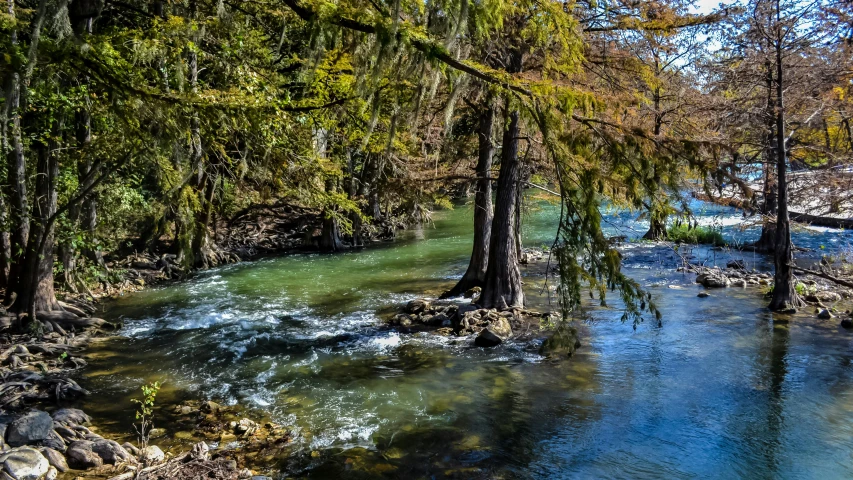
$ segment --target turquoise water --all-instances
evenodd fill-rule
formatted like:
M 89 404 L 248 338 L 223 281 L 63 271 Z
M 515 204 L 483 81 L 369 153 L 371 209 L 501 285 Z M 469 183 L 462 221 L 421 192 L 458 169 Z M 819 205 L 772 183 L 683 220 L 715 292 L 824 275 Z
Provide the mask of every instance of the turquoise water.
M 550 362 L 537 355 L 538 342 L 512 342 L 488 351 L 471 346 L 469 341 L 425 333 L 407 334 L 387 328 L 382 321 L 404 302 L 422 296 L 435 296 L 452 285 L 467 265 L 470 243 L 470 207 L 437 213 L 435 224 L 406 232 L 399 242 L 339 255 L 294 255 L 234 265 L 206 272 L 188 282 L 129 295 L 109 305 L 103 316 L 125 321 L 119 336 L 92 347 L 85 386 L 96 392 L 84 406 L 108 431 L 131 432 L 131 399 L 143 382 L 159 380 L 166 384 L 159 400 L 164 408 L 183 399 L 213 399 L 292 426 L 300 435 L 284 456 L 266 465 L 295 477 L 332 478 L 847 478 L 853 476 L 853 338 L 833 321 L 819 321 L 811 314 L 773 319 L 758 291 L 729 289 L 700 300 L 692 276 L 673 272 L 679 259 L 665 248 L 631 244 L 625 249 L 627 271 L 653 292 L 664 314 L 663 328 L 644 323 L 636 331 L 619 321 L 620 310 L 599 308 L 590 300 L 590 316 L 577 320 L 584 345 L 570 361 Z M 546 206 L 525 217 L 526 245 L 551 243 L 557 212 Z M 549 308 L 542 277 L 525 271 L 525 288 L 532 307 Z M 844 244 L 844 233 L 802 232 L 811 243 Z M 613 215 L 613 231 L 643 231 L 630 214 Z M 710 263 L 725 263 L 732 253 L 699 249 L 692 253 Z M 163 422 L 170 434 L 157 442 L 180 446 L 172 437 L 179 427 Z M 767 260 L 750 254 L 748 261 L 759 264 Z

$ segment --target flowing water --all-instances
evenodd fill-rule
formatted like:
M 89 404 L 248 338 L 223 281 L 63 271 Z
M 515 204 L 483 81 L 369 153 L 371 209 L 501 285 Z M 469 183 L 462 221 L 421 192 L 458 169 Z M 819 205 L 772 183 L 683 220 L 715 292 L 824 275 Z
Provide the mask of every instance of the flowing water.
M 653 292 L 664 314 L 664 326 L 621 324 L 619 309 L 594 308 L 581 326 L 584 345 L 570 361 L 550 362 L 537 355 L 538 343 L 511 343 L 486 351 L 464 341 L 426 333 L 404 334 L 385 327 L 381 322 L 406 300 L 443 291 L 464 271 L 470 247 L 470 206 L 438 214 L 434 226 L 409 231 L 396 243 L 338 255 L 294 255 L 229 266 L 206 272 L 188 282 L 136 293 L 110 304 L 103 317 L 125 322 L 119 336 L 93 345 L 84 385 L 95 392 L 83 406 L 107 431 L 132 433 L 132 403 L 142 383 L 159 379 L 165 386 L 157 402 L 166 406 L 191 397 L 241 405 L 256 414 L 291 426 L 301 434 L 275 466 L 290 476 L 320 478 L 696 478 L 840 478 L 853 476 L 853 338 L 833 321 L 818 321 L 810 314 L 774 319 L 755 290 L 728 289 L 701 300 L 692 276 L 674 272 L 679 258 L 665 248 L 631 244 L 625 251 L 627 271 Z M 526 244 L 550 244 L 556 221 L 555 209 L 546 205 L 525 218 Z M 846 232 L 797 232 L 797 244 L 839 252 L 849 243 Z M 747 241 L 756 231 L 735 229 L 740 220 L 729 211 L 708 208 L 703 222 L 721 224 L 732 241 Z M 613 233 L 641 236 L 644 227 L 625 213 L 608 216 Z M 527 276 L 528 301 L 538 308 L 548 308 L 541 277 Z M 708 263 L 725 263 L 727 252 L 696 249 L 695 258 Z M 166 421 L 169 437 L 155 443 L 179 445 L 192 439 Z M 766 260 L 749 254 L 745 259 L 758 265 Z

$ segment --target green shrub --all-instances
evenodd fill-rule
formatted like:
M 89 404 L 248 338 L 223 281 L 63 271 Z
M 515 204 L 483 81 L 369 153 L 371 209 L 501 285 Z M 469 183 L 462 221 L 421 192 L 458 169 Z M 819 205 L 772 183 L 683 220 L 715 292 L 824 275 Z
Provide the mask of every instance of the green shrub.
M 679 226 L 670 226 L 667 230 L 667 239 L 677 243 L 700 244 L 708 244 L 716 246 L 722 246 L 726 244 L 720 231 L 710 227 L 698 226 L 692 228 L 686 225 Z

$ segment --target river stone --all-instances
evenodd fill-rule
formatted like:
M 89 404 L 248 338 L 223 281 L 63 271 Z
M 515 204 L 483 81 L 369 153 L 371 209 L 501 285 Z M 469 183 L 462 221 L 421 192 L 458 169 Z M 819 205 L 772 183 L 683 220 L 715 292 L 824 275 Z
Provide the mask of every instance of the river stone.
M 113 440 L 107 440 L 106 439 L 96 441 L 92 446 L 92 451 L 98 455 L 107 464 L 114 464 L 122 462 L 132 462 L 135 460 L 133 456 L 128 453 L 123 447 Z
M 430 302 L 425 299 L 416 299 L 407 303 L 405 310 L 406 313 L 415 314 L 421 313 L 430 309 Z
M 68 464 L 71 468 L 83 470 L 99 467 L 103 465 L 103 459 L 92 450 L 94 443 L 87 440 L 78 440 L 71 443 L 68 447 L 65 453 Z
M 60 472 L 64 472 L 68 470 L 68 465 L 64 456 L 59 452 L 53 449 L 45 447 L 38 449 L 42 455 L 47 459 L 50 465 L 54 467 Z
M 139 457 L 140 451 L 137 447 L 132 444 L 128 442 L 125 442 L 122 446 L 124 449 L 135 457 Z
M 582 345 L 578 338 L 578 333 L 576 329 L 571 327 L 559 327 L 549 338 L 544 341 L 539 350 L 540 355 L 551 358 L 557 358 L 562 357 L 566 358 L 571 357 L 576 350 Z
M 841 300 L 841 296 L 835 292 L 829 291 L 820 291 L 813 294 L 807 295 L 805 299 L 810 302 L 815 303 L 833 303 L 837 302 Z
M 45 480 L 56 480 L 58 477 L 58 473 L 59 475 L 58 469 L 53 466 L 50 466 L 47 473 L 45 474 L 44 479 Z
M 0 455 L 0 462 L 3 466 L 4 471 L 10 475 L 13 479 L 20 480 L 41 480 L 48 471 L 50 466 L 47 459 L 35 449 L 31 447 L 24 446 L 12 450 L 4 454 Z
M 487 327 L 482 330 L 475 340 L 475 345 L 483 347 L 493 347 L 499 345 L 507 340 L 511 337 L 512 333 L 511 326 L 505 317 L 496 316 Z
M 728 278 L 724 276 L 720 275 L 708 275 L 703 279 L 702 284 L 707 288 L 724 288 L 729 286 L 730 282 Z
M 73 440 L 77 439 L 78 435 L 74 430 L 62 425 L 57 425 L 59 426 L 55 426 L 54 432 L 57 433 L 66 440 Z
M 834 318 L 834 316 L 830 311 L 826 309 L 822 309 L 818 314 L 817 317 L 820 319 L 829 319 Z
M 477 286 L 475 286 L 468 290 L 463 294 L 464 298 L 473 298 L 481 293 L 482 289 L 481 287 Z
M 6 441 L 10 446 L 15 447 L 36 443 L 46 439 L 53 428 L 53 422 L 50 416 L 45 412 L 37 410 L 33 410 L 13 421 L 8 427 L 6 433 Z
M 64 408 L 52 413 L 53 421 L 65 425 L 89 425 L 91 418 L 81 410 L 72 408 Z
M 705 298 L 710 297 L 710 294 L 707 292 L 699 292 L 697 295 L 697 297 L 701 298 Z
M 846 329 L 850 329 L 853 328 L 853 322 L 850 318 L 846 318 L 841 321 L 841 326 Z
M 206 401 L 201 405 L 200 410 L 205 413 L 209 414 L 213 414 L 217 413 L 221 410 L 221 406 L 215 402 L 211 401 Z
M 62 436 L 54 430 L 51 430 L 46 438 L 40 442 L 40 446 L 46 447 L 62 452 L 66 451 L 66 444 Z
M 161 462 L 165 460 L 165 455 L 163 451 L 157 446 L 149 446 L 142 450 L 141 456 L 144 463 L 150 465 L 156 464 Z
M 259 429 L 259 425 L 255 422 L 247 418 L 244 418 L 237 422 L 231 422 L 231 426 L 235 434 L 245 436 L 250 436 L 256 433 Z

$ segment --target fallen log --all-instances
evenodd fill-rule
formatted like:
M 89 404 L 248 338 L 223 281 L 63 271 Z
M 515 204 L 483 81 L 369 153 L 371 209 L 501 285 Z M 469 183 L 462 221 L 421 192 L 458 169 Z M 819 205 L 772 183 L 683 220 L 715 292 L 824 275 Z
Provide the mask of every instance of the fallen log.
M 803 268 L 798 266 L 790 265 L 793 270 L 812 275 L 829 280 L 839 285 L 844 286 L 849 288 L 853 288 L 853 282 L 844 280 L 823 272 Z

